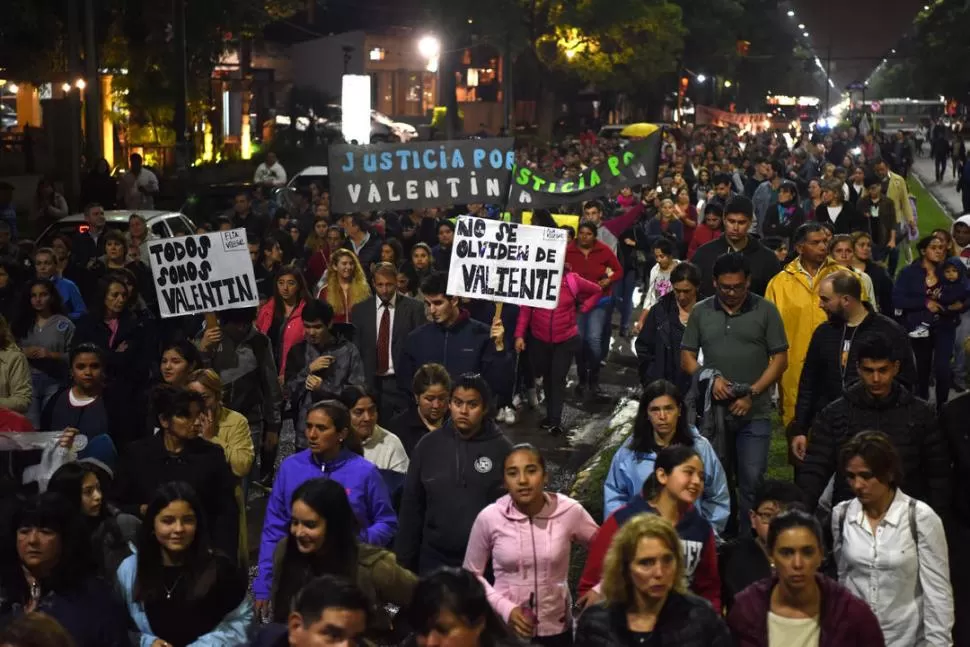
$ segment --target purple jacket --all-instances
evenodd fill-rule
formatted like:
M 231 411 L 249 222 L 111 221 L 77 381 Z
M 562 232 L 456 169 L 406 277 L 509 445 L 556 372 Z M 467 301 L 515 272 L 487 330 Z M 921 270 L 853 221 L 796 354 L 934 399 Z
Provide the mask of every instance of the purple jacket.
M 820 636 L 819 647 L 885 647 L 885 641 L 877 619 L 866 603 L 855 597 L 850 591 L 833 580 L 817 574 L 816 579 L 821 590 Z M 758 581 L 747 588 L 738 595 L 728 617 L 728 624 L 737 647 L 769 647 L 767 622 L 771 593 L 777 582 L 777 577 Z
M 362 457 L 345 449 L 332 461 L 321 463 L 306 449 L 290 456 L 283 461 L 278 471 L 266 509 L 258 560 L 258 572 L 253 584 L 254 597 L 258 600 L 267 600 L 271 591 L 273 558 L 276 545 L 287 534 L 293 493 L 303 483 L 314 478 L 330 478 L 344 485 L 352 508 L 361 526 L 360 540 L 376 546 L 387 546 L 397 530 L 397 521 L 386 486 L 377 468 Z

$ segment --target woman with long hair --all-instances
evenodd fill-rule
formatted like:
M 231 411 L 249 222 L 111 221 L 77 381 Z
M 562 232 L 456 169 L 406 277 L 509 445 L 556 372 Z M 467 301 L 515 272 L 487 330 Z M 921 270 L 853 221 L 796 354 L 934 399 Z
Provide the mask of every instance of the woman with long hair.
M 0 618 L 43 612 L 58 621 L 72 638 L 76 647 L 122 647 L 129 644 L 124 611 L 110 585 L 97 575 L 88 536 L 76 507 L 59 494 L 50 492 L 17 503 L 11 519 L 5 525 L 2 538 L 3 550 L 0 560 Z
M 604 515 L 608 516 L 639 496 L 644 482 L 654 473 L 658 453 L 667 446 L 682 445 L 696 449 L 704 464 L 704 490 L 699 505 L 700 513 L 720 532 L 724 532 L 730 512 L 729 492 L 724 470 L 712 446 L 689 421 L 685 401 L 679 389 L 668 380 L 657 380 L 646 386 L 641 397 L 632 433 L 614 455 L 604 486 Z
M 628 520 L 641 513 L 658 514 L 676 527 L 684 552 L 686 580 L 692 591 L 708 600 L 717 611 L 721 609 L 721 589 L 714 530 L 710 523 L 700 515 L 695 506 L 703 490 L 705 465 L 695 449 L 684 445 L 672 445 L 658 452 L 653 472 L 643 485 L 641 495 L 608 517 L 591 545 L 579 587 L 580 593 L 584 593 L 598 582 L 605 554 L 613 536 Z
M 547 647 L 568 647 L 572 645 L 572 603 L 567 579 L 573 544 L 587 546 L 599 527 L 582 505 L 567 496 L 546 491 L 548 475 L 544 458 L 537 448 L 528 444 L 515 445 L 504 461 L 504 478 L 507 494 L 482 510 L 473 524 L 467 546 L 463 567 L 478 576 L 485 589 L 492 608 L 519 637 Z M 494 570 L 494 585 L 484 578 L 489 562 Z
M 832 513 L 833 550 L 840 583 L 868 605 L 876 615 L 887 643 L 891 645 L 950 645 L 954 621 L 954 606 L 946 538 L 942 521 L 930 506 L 907 495 L 898 486 L 902 476 L 900 458 L 890 439 L 883 432 L 860 432 L 842 448 L 840 458 L 842 472 L 856 498 L 837 504 Z
M 64 311 L 60 295 L 53 283 L 45 279 L 32 279 L 26 284 L 18 315 L 13 327 L 13 333 L 30 367 L 33 394 L 27 416 L 36 428 L 40 428 L 40 416 L 48 400 L 67 385 L 68 379 L 68 352 L 72 344 L 75 327 Z
M 270 339 L 281 383 L 285 372 L 286 359 L 290 349 L 305 339 L 302 318 L 303 308 L 310 297 L 302 273 L 297 268 L 290 266 L 281 267 L 275 277 L 275 287 L 272 297 L 259 309 L 255 323 L 256 328 Z
M 851 262 L 851 266 L 856 270 L 864 272 L 868 275 L 872 283 L 879 311 L 889 316 L 894 312 L 892 299 L 893 281 L 884 266 L 873 261 L 873 239 L 871 234 L 862 231 L 853 233 L 851 237 L 853 254 Z
M 181 388 L 186 386 L 191 374 L 203 367 L 204 363 L 201 353 L 191 341 L 184 339 L 176 339 L 163 347 L 159 369 L 159 373 L 163 383 L 174 387 Z
M 454 568 L 443 567 L 420 579 L 415 589 L 411 606 L 407 615 L 407 620 L 415 632 L 415 636 L 403 645 L 410 647 L 423 647 L 427 645 L 459 645 L 463 647 L 510 647 L 521 644 L 515 640 L 508 628 L 490 606 L 485 589 L 478 578 L 468 571 Z
M 194 370 L 187 378 L 186 388 L 201 395 L 203 399 L 206 413 L 201 430 L 202 438 L 220 447 L 224 452 L 227 463 L 236 479 L 235 492 L 236 503 L 239 511 L 239 544 L 238 557 L 242 566 L 248 563 L 248 536 L 246 518 L 246 506 L 240 481 L 248 476 L 254 462 L 255 452 L 249 424 L 245 416 L 222 405 L 223 384 L 217 372 L 211 369 Z
M 149 263 L 149 257 L 147 243 L 157 237 L 148 227 L 146 219 L 141 215 L 133 212 L 129 217 L 128 223 L 129 225 L 128 230 L 125 234 L 125 238 L 127 243 L 127 260 L 129 263 L 134 262 L 141 262 L 147 266 Z
M 822 530 L 817 518 L 802 510 L 793 508 L 779 514 L 770 523 L 766 544 L 775 572 L 771 578 L 758 581 L 737 595 L 727 621 L 737 647 L 790 647 L 794 645 L 816 645 L 820 647 L 887 647 L 877 618 L 866 603 L 840 584 L 819 572 L 825 554 Z
M 862 286 L 863 299 L 871 305 L 878 311 L 879 309 L 872 280 L 867 273 L 855 267 L 853 263 L 854 255 L 853 237 L 847 234 L 838 234 L 833 236 L 829 242 L 829 254 L 831 258 L 851 272 L 857 277 Z
M 366 300 L 371 297 L 371 290 L 363 269 L 356 255 L 353 251 L 345 249 L 340 249 L 332 251 L 326 284 L 319 292 L 318 298 L 329 303 L 334 308 L 334 316 L 333 323 L 351 323 L 351 312 L 354 306 Z
M 426 242 L 418 242 L 411 247 L 409 261 L 403 265 L 404 272 L 408 274 L 410 283 L 409 286 L 412 292 L 416 294 L 420 294 L 420 286 L 423 279 L 435 271 L 433 255 L 431 248 Z
M 358 539 L 358 523 L 343 486 L 328 478 L 314 478 L 303 483 L 293 494 L 290 510 L 289 530 L 286 539 L 278 543 L 273 557 L 274 569 L 271 596 L 274 622 L 287 622 L 294 596 L 312 579 L 325 575 L 341 576 L 357 583 L 372 604 L 367 635 L 372 640 L 380 640 L 385 644 L 397 635 L 398 640 L 404 636 L 384 607 L 390 603 L 405 611 L 410 606 L 417 576 L 400 566 L 391 552 L 362 542 Z
M 41 178 L 37 184 L 29 219 L 35 232 L 42 232 L 50 225 L 69 214 L 69 208 L 64 196 L 57 192 L 53 182 L 47 178 Z
M 237 645 L 246 643 L 248 628 L 253 616 L 252 605 L 246 595 L 246 579 L 233 558 L 214 549 L 209 540 L 207 516 L 193 487 L 181 482 L 170 482 L 159 487 L 150 497 L 137 540 L 136 551 L 122 562 L 117 574 L 117 583 L 141 645 L 156 647 L 185 647 L 189 645 Z
M 21 414 L 27 414 L 33 395 L 31 370 L 27 358 L 16 342 L 14 334 L 5 318 L 0 315 L 0 408 L 9 409 Z
M 845 201 L 846 197 L 843 190 L 844 183 L 835 177 L 822 182 L 822 193 L 823 203 L 816 208 L 814 220 L 825 225 L 835 234 L 850 234 L 856 231 L 866 231 L 870 228 L 867 218 L 860 214 L 855 205 Z
M 130 554 L 129 543 L 134 542 L 141 523 L 137 517 L 122 512 L 107 501 L 105 489 L 102 479 L 104 472 L 89 462 L 71 462 L 63 465 L 53 473 L 47 487 L 47 491 L 61 494 L 68 502 L 76 506 L 81 513 L 99 573 L 105 577 L 113 578 L 122 561 Z
M 821 179 L 814 178 L 808 181 L 807 197 L 803 200 L 802 208 L 807 221 L 815 220 L 815 215 L 817 210 L 823 203 Z
M 327 237 L 329 229 L 329 223 L 325 220 L 317 217 L 305 242 L 303 258 L 307 284 L 311 287 L 316 286 L 328 267 L 330 253 L 330 249 L 327 243 Z
M 654 514 L 641 514 L 628 521 L 614 538 L 607 553 L 602 586 L 604 601 L 588 608 L 580 615 L 575 643 L 584 647 L 631 647 L 650 644 L 659 647 L 733 647 L 730 634 L 719 614 L 705 601 L 687 592 L 686 581 L 687 559 L 677 531 L 668 519 Z
M 335 400 L 324 400 L 313 405 L 307 414 L 305 432 L 309 447 L 284 459 L 276 475 L 266 510 L 259 553 L 259 568 L 253 587 L 257 608 L 264 609 L 268 605 L 273 577 L 273 557 L 278 543 L 286 534 L 293 494 L 297 488 L 309 479 L 325 476 L 345 487 L 360 530 L 358 536 L 362 542 L 378 546 L 387 546 L 397 530 L 397 521 L 386 486 L 376 467 L 362 457 L 360 447 L 351 429 L 350 414 L 344 405 Z
M 936 404 L 939 410 L 948 399 L 952 377 L 950 363 L 960 311 L 942 303 L 946 281 L 944 267 L 947 256 L 946 244 L 940 238 L 931 235 L 923 238 L 917 243 L 919 258 L 903 268 L 896 279 L 893 292 L 893 304 L 895 309 L 902 312 L 901 322 L 908 332 L 916 360 L 918 382 L 916 391 L 918 396 L 925 400 L 929 399 L 931 374 L 935 377 Z

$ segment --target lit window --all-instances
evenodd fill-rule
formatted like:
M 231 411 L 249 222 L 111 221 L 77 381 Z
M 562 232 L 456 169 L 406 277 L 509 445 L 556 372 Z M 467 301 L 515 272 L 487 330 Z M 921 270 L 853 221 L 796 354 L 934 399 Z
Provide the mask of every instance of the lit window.
M 379 47 L 375 47 L 370 50 L 369 55 L 369 60 L 374 61 L 380 61 L 384 60 L 385 56 L 385 50 Z

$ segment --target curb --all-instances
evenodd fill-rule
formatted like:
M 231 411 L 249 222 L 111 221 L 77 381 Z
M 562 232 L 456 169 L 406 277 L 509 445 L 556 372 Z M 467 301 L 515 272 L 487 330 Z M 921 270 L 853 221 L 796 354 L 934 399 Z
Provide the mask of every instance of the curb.
M 961 214 L 955 214 L 953 209 L 948 206 L 945 200 L 941 200 L 936 194 L 936 192 L 917 171 L 914 167 L 912 170 L 912 176 L 934 201 L 944 214 L 946 214 L 951 220 L 955 220 Z

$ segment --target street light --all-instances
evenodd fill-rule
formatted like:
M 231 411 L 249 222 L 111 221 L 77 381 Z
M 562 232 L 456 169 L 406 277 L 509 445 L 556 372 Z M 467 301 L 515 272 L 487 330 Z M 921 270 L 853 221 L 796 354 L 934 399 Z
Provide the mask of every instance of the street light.
M 61 86 L 64 93 L 68 93 L 71 91 L 71 87 L 72 87 L 70 84 L 65 82 L 62 86 Z
M 789 10 L 787 13 L 788 17 L 793 17 L 795 16 L 795 12 L 793 10 Z
M 19 90 L 19 87 L 14 83 L 10 83 L 7 88 L 10 93 L 13 94 L 17 94 Z
M 698 74 L 696 78 L 699 83 L 705 83 L 707 79 L 706 75 L 702 74 Z
M 808 31 L 804 31 L 802 36 L 807 38 L 809 37 L 809 33 Z
M 79 90 L 84 90 L 86 86 L 86 83 L 84 79 L 80 78 L 76 80 L 75 85 Z
M 732 82 L 729 80 L 725 80 L 724 83 L 724 87 L 727 88 L 731 88 L 732 86 Z
M 799 23 L 798 26 L 799 29 L 805 29 L 805 24 L 803 23 Z
M 433 36 L 428 35 L 421 38 L 418 43 L 418 51 L 423 57 L 429 59 L 436 58 L 440 52 L 440 42 Z

